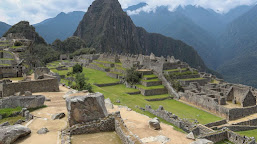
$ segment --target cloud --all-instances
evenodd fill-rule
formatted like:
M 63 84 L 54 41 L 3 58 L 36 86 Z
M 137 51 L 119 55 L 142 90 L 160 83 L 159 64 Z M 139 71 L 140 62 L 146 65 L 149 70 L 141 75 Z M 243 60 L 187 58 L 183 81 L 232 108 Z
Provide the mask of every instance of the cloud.
M 54 17 L 61 12 L 66 12 L 64 13 L 75 11 L 87 11 L 88 8 L 93 1 L 94 0 L 0 0 L 0 20 L 9 24 L 14 24 L 22 20 L 26 20 L 33 24 L 38 23 L 48 18 Z M 171 11 L 175 9 L 176 7 L 180 5 L 184 6 L 189 4 L 201 6 L 205 8 L 209 8 L 221 12 L 226 12 L 231 9 L 239 5 L 249 5 L 257 2 L 257 0 L 119 0 L 121 4 L 122 8 L 126 8 L 129 6 L 137 4 L 140 2 L 145 2 L 149 5 L 135 12 L 130 12 L 133 14 L 137 13 L 140 11 L 153 11 L 159 6 L 168 6 Z
M 136 14 L 140 12 L 141 11 L 149 12 L 151 11 L 155 11 L 156 7 L 161 6 L 167 6 L 171 12 L 179 6 L 183 6 L 190 5 L 200 6 L 209 9 L 211 9 L 219 13 L 225 13 L 234 8 L 241 5 L 252 5 L 257 3 L 257 0 L 144 0 L 148 5 L 142 8 L 135 11 L 129 12 L 127 13 L 132 14 Z M 125 1 L 127 0 L 123 0 Z

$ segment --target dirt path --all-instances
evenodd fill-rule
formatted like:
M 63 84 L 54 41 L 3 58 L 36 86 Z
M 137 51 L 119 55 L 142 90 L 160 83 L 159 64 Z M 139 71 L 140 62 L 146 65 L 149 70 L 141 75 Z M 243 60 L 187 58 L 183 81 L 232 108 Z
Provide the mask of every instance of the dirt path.
M 66 127 L 67 127 L 67 110 L 65 101 L 62 96 L 70 89 L 60 86 L 60 92 L 54 92 L 34 93 L 34 95 L 43 95 L 52 100 L 50 102 L 46 101 L 45 104 L 48 107 L 41 109 L 37 110 L 32 113 L 36 118 L 24 125 L 29 127 L 32 131 L 31 135 L 27 137 L 16 142 L 16 144 L 60 144 L 60 131 Z M 137 113 L 133 111 L 129 111 L 125 108 L 118 108 L 118 106 L 115 106 L 115 109 L 109 110 L 109 112 L 121 111 L 121 115 L 125 122 L 128 128 L 135 134 L 141 138 L 147 138 L 153 136 L 153 137 L 161 135 L 168 137 L 171 140 L 166 144 L 189 144 L 192 140 L 187 139 L 185 134 L 174 130 L 172 126 L 161 123 L 161 130 L 158 131 L 150 129 L 147 122 L 151 119 L 144 115 Z M 81 136 L 73 137 L 73 143 L 82 143 L 84 142 L 90 144 L 104 144 L 109 142 L 110 144 L 115 142 L 119 143 L 115 138 L 115 134 L 109 133 L 103 133 L 99 134 L 93 134 L 86 136 Z M 63 112 L 66 114 L 66 117 L 60 120 L 52 120 L 51 115 Z M 45 127 L 51 131 L 46 134 L 40 135 L 36 134 L 38 130 Z M 162 144 L 159 142 L 149 142 L 149 144 Z M 112 138 L 107 139 L 102 135 L 107 136 Z
M 119 111 L 121 112 L 121 116 L 123 119 L 128 128 L 136 135 L 140 137 L 140 139 L 151 137 L 155 137 L 161 135 L 168 137 L 171 140 L 166 144 L 188 144 L 192 142 L 194 142 L 193 141 L 186 138 L 186 134 L 183 133 L 178 131 L 174 130 L 172 126 L 165 124 L 161 123 L 161 130 L 154 130 L 149 127 L 148 122 L 150 119 L 150 118 L 144 115 L 138 113 L 134 111 L 128 111 L 127 108 L 119 108 L 118 106 L 114 106 L 114 109 L 110 109 L 107 111 L 112 112 Z M 147 144 L 162 144 L 159 142 L 150 142 Z
M 45 105 L 47 105 L 47 107 L 36 111 L 32 113 L 36 118 L 26 124 L 31 130 L 32 132 L 30 136 L 25 138 L 24 139 L 17 142 L 17 144 L 56 144 L 60 143 L 59 134 L 60 134 L 60 130 L 66 127 L 67 125 L 67 113 L 65 101 L 62 97 L 68 90 L 68 89 L 64 87 L 60 87 L 60 92 L 52 92 L 38 93 L 34 93 L 34 95 L 43 95 L 52 100 L 49 102 L 45 102 Z M 60 113 L 63 112 L 66 114 L 66 117 L 60 120 L 52 120 L 51 118 L 52 114 Z M 38 135 L 37 132 L 38 130 L 45 127 L 51 132 L 46 133 L 48 134 Z

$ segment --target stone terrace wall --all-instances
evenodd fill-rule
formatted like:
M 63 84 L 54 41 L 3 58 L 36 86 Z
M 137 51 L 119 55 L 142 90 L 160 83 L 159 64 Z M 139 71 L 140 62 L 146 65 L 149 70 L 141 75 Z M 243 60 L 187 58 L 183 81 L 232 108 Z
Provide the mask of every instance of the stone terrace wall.
M 154 110 L 152 109 L 151 106 L 146 105 L 145 110 L 165 120 L 170 123 L 171 123 L 184 131 L 188 133 L 192 131 L 190 130 L 194 130 L 193 129 L 195 125 L 195 124 L 189 122 L 181 119 L 179 118 L 175 115 L 165 110 L 164 109 L 161 105 L 159 108 L 160 109 Z
M 222 120 L 220 121 L 214 122 L 206 124 L 205 126 L 210 128 L 216 126 L 222 125 L 227 123 L 227 120 Z
M 106 118 L 104 118 L 85 123 L 86 124 L 79 124 L 73 125 L 70 129 L 70 134 L 73 135 L 87 134 L 103 132 L 110 132 L 115 131 L 115 116 L 113 114 L 109 114 Z
M 257 125 L 257 118 L 256 118 L 254 119 L 253 119 L 246 121 L 233 124 L 231 125 L 242 125 L 255 126 Z
M 6 84 L 2 83 L 2 97 L 5 97 L 13 95 L 18 92 L 21 92 L 21 94 L 24 94 L 26 90 L 27 91 L 31 91 L 32 93 L 41 92 L 58 92 L 59 90 L 59 86 L 58 79 L 41 79 L 43 80 L 29 81 L 23 81 L 15 83 L 8 83 Z
M 202 138 L 207 139 L 215 143 L 225 140 L 229 140 L 229 141 L 234 143 L 235 144 L 255 144 L 255 140 L 254 138 L 250 138 L 243 136 L 245 137 L 238 135 L 240 134 L 237 134 L 227 129 L 223 129 L 223 130 L 209 134 L 206 135 L 200 138 Z
M 159 95 L 166 94 L 167 93 L 167 89 L 165 88 L 157 89 L 153 89 L 147 90 L 139 88 L 139 90 L 140 90 L 142 95 L 146 96 Z
M 208 110 L 221 116 L 224 117 L 228 118 L 229 114 L 229 109 L 228 109 L 224 107 L 219 105 L 218 102 L 214 101 L 213 98 L 208 97 L 204 95 L 198 95 L 192 92 L 187 92 L 185 93 L 184 93 L 182 98 L 181 99 L 194 104 Z
M 243 108 L 236 108 L 229 110 L 229 115 L 228 119 L 230 120 L 234 120 L 245 117 L 246 116 L 248 116 L 256 113 L 257 111 L 257 105 L 255 105 L 255 106 Z
M 241 131 L 247 131 L 257 129 L 257 126 L 251 126 L 237 125 L 230 125 L 228 126 L 224 126 L 227 128 L 232 131 L 236 132 Z

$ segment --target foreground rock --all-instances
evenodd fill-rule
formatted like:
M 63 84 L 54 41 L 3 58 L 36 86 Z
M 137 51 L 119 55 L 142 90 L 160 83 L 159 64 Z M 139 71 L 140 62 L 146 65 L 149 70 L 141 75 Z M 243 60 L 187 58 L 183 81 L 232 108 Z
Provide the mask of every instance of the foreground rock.
M 149 123 L 150 127 L 154 129 L 155 130 L 159 130 L 160 128 L 160 122 L 158 118 L 155 118 L 149 121 Z
M 0 128 L 0 144 L 9 144 L 13 143 L 19 138 L 29 135 L 31 132 L 32 131 L 28 128 L 24 126 L 20 125 L 13 125 L 11 126 L 5 126 Z
M 195 136 L 194 136 L 193 132 L 191 132 L 185 137 L 189 139 L 195 140 Z
M 65 114 L 63 113 L 59 113 L 52 115 L 51 119 L 52 117 L 52 120 L 61 119 L 65 117 Z
M 79 96 L 69 97 L 66 99 L 66 103 L 68 112 L 68 117 L 69 125 L 72 126 L 76 124 L 79 124 L 84 123 L 106 117 L 108 114 L 105 105 L 104 98 L 103 94 L 99 93 L 94 93 L 96 94 L 85 94 L 85 96 Z
M 213 142 L 206 139 L 200 139 L 196 140 L 197 141 L 190 143 L 193 144 L 215 144 Z
M 11 125 L 10 124 L 9 122 L 5 122 L 1 124 L 0 123 L 0 127 L 7 126 Z
M 46 128 L 42 128 L 36 132 L 38 133 L 36 134 L 45 134 L 49 132 L 50 131 Z
M 27 108 L 35 108 L 43 106 L 45 101 L 45 96 L 39 95 L 35 96 L 12 96 L 1 99 L 0 100 L 0 108 L 14 108 L 18 107 Z

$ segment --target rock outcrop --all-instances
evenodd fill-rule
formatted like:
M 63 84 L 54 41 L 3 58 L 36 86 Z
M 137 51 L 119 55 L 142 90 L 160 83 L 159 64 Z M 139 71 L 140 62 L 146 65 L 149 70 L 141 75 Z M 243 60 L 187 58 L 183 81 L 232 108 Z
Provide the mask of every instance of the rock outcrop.
M 52 117 L 52 120 L 61 119 L 65 117 L 65 114 L 63 113 L 59 113 L 52 115 L 51 119 Z
M 35 108 L 43 106 L 45 101 L 45 96 L 39 95 L 35 95 L 37 96 L 12 96 L 4 98 L 0 100 L 0 108 L 14 108 L 18 107 L 27 108 Z
M 20 125 L 13 125 L 11 126 L 5 126 L 0 128 L 0 144 L 9 144 L 13 143 L 19 138 L 29 135 L 31 132 L 32 131 L 28 128 L 24 126 Z
M 69 125 L 72 126 L 76 124 L 81 124 L 92 121 L 97 120 L 100 118 L 103 118 L 107 116 L 108 114 L 105 105 L 104 98 L 103 94 L 99 93 L 95 93 L 93 94 L 85 94 L 85 96 L 78 96 L 70 97 L 66 98 L 66 102 L 68 113 L 68 117 Z

